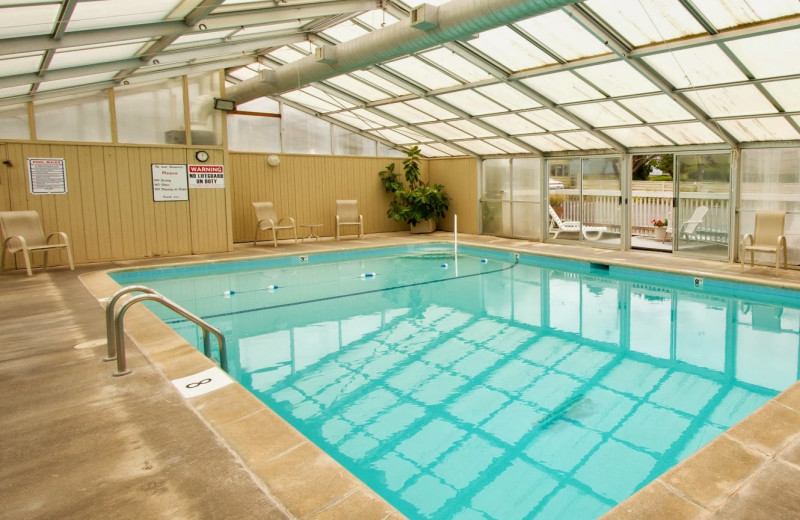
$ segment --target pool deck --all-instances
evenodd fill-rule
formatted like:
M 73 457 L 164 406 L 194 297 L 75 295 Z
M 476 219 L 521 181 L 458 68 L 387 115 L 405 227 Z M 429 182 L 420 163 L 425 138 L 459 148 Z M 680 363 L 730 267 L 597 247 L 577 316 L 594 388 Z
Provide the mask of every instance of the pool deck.
M 400 519 L 404 517 L 236 383 L 203 395 L 184 397 L 171 382 L 215 366 L 141 306 L 133 306 L 125 318 L 128 365 L 133 374 L 113 378 L 115 363 L 102 361 L 106 351 L 103 302 L 119 287 L 104 274 L 108 269 L 305 253 L 451 239 L 453 234 L 440 232 L 422 236 L 397 233 L 314 242 L 249 245 L 240 244 L 230 253 L 82 265 L 74 271 L 61 267 L 35 271 L 31 278 L 21 270 L 0 275 L 0 500 L 3 519 L 97 518 L 246 519 Z M 800 518 L 800 382 L 773 399 L 724 434 L 605 515 L 602 519 L 764 519 L 779 520 Z M 741 272 L 738 264 L 689 259 L 659 252 L 606 250 L 481 236 L 459 236 L 460 243 L 616 264 L 751 281 L 800 289 L 800 270 L 787 270 L 777 276 L 773 267 L 760 266 Z

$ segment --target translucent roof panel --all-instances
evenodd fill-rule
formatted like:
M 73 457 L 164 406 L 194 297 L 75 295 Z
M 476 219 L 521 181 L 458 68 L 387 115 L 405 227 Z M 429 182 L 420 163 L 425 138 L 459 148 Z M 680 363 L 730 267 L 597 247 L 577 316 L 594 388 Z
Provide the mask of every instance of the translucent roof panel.
M 242 67 L 235 70 L 228 71 L 228 75 L 240 80 L 245 80 L 256 76 L 260 73 L 258 71 L 252 68 L 248 67 Z
M 480 155 L 485 155 L 502 154 L 503 150 L 491 145 L 484 141 L 480 140 L 471 140 L 469 141 L 460 141 L 456 144 L 476 153 Z
M 229 36 L 231 32 L 230 30 L 221 30 L 217 31 L 206 31 L 190 33 L 179 37 L 169 46 L 169 49 L 173 49 L 181 47 L 188 44 L 203 42 L 221 41 Z
M 410 136 L 403 132 L 404 128 L 397 128 L 393 129 L 370 130 L 370 133 L 392 142 L 392 143 L 402 145 L 409 145 L 432 140 L 433 139 L 423 138 L 418 134 L 411 132 L 414 137 Z
M 652 123 L 672 121 L 679 121 L 692 119 L 692 115 L 671 98 L 666 95 L 660 94 L 642 97 L 623 99 L 619 101 L 638 117 L 648 123 Z
M 455 119 L 457 116 L 451 112 L 424 98 L 419 98 L 406 101 L 407 104 L 427 114 L 429 114 L 435 118 L 441 120 Z
M 313 87 L 308 87 L 297 91 L 293 91 L 282 94 L 281 97 L 286 99 L 303 105 L 319 112 L 331 112 L 354 106 L 338 98 L 336 98 Z
M 0 59 L 0 67 L 7 75 L 14 75 L 26 73 L 37 72 L 42 58 L 42 52 L 32 53 L 34 54 L 11 55 Z
M 484 70 L 469 62 L 449 49 L 444 48 L 440 48 L 420 54 L 431 62 L 457 76 L 462 79 L 464 83 L 474 82 L 493 78 L 490 74 Z
M 544 134 L 539 136 L 521 136 L 519 139 L 528 143 L 535 148 L 543 152 L 554 152 L 559 151 L 576 150 L 575 146 L 553 134 Z
M 411 129 L 402 127 L 397 127 L 393 129 L 399 133 L 405 135 L 408 139 L 407 143 L 419 143 L 423 142 L 432 141 L 433 139 Z
M 297 61 L 309 55 L 305 53 L 292 48 L 287 46 L 284 46 L 269 53 L 269 56 L 276 58 L 282 62 L 289 63 Z
M 326 30 L 322 33 L 328 36 L 339 42 L 344 42 L 349 41 L 369 33 L 367 30 L 355 24 L 351 21 L 346 21 Z
M 644 57 L 645 62 L 652 67 L 673 86 L 677 88 L 685 88 L 702 86 L 746 80 L 746 76 L 720 48 L 714 44 L 673 51 Z
M 671 141 L 651 128 L 647 127 L 642 127 L 638 128 L 628 128 L 608 129 L 604 131 L 610 138 L 628 147 L 649 147 L 667 145 L 672 144 Z
M 800 74 L 800 29 L 793 30 L 736 40 L 728 42 L 729 47 L 756 78 L 766 78 L 796 74 Z
M 168 18 L 169 14 L 180 4 L 181 0 L 100 0 L 88 2 L 77 2 L 66 31 L 71 32 L 110 27 L 122 27 L 139 24 L 160 22 Z
M 724 141 L 720 136 L 708 129 L 703 123 L 695 122 L 690 123 L 685 123 L 658 125 L 653 127 L 677 144 L 682 145 L 713 143 L 720 143 Z
M 243 27 L 238 28 L 231 38 L 232 41 L 248 38 L 252 38 L 267 33 L 282 32 L 294 30 L 299 30 L 302 25 L 301 21 L 297 20 L 295 21 L 285 22 L 253 26 Z
M 571 61 L 579 58 L 606 54 L 610 52 L 607 46 L 595 36 L 587 31 L 564 11 L 559 10 L 518 22 L 515 25 L 556 53 L 560 57 L 567 61 Z M 564 35 L 570 35 L 566 39 Z
M 741 0 L 693 0 L 693 2 L 707 19 L 718 29 L 723 29 L 791 15 L 800 13 L 800 3 L 794 0 L 773 0 L 763 1 Z
M 737 86 L 688 92 L 684 94 L 706 113 L 713 117 L 735 116 L 774 113 L 778 111 L 754 85 Z
M 522 110 L 534 108 L 541 106 L 538 102 L 509 85 L 504 83 L 495 84 L 476 88 L 475 90 L 497 103 L 502 105 L 510 110 Z
M 400 119 L 409 123 L 415 123 L 430 122 L 437 119 L 433 116 L 408 105 L 405 103 L 400 102 L 381 105 L 377 108 Z
M 394 122 L 368 110 L 362 109 L 356 109 L 351 111 L 351 113 L 362 119 L 369 121 L 381 127 L 394 126 L 395 124 Z
M 472 138 L 473 136 L 447 123 L 440 123 L 419 124 L 419 128 L 429 133 L 440 136 L 442 138 L 448 140 Z
M 549 109 L 544 109 L 521 113 L 521 115 L 549 131 L 555 131 L 577 129 L 578 127 L 567 119 Z
M 794 140 L 800 139 L 800 133 L 783 117 L 773 117 L 769 118 L 758 118 L 735 120 L 725 120 L 718 123 L 739 141 L 761 141 Z
M 785 111 L 800 111 L 800 79 L 792 79 L 792 80 L 769 82 L 763 84 L 766 89 L 782 107 Z
M 501 150 L 506 153 L 525 153 L 529 151 L 527 149 L 513 143 L 506 139 L 500 138 L 495 139 L 489 139 L 484 141 L 489 145 L 497 148 Z
M 54 21 L 58 14 L 60 5 L 56 4 L 49 5 L 20 6 L 16 7 L 4 7 L 0 8 L 0 33 L 6 38 L 29 36 L 50 33 L 54 27 Z
M 652 0 L 645 2 L 638 0 L 588 0 L 583 4 L 596 13 L 633 45 L 637 47 L 656 42 L 673 40 L 687 36 L 706 33 L 702 26 L 681 4 L 679 0 Z
M 641 123 L 638 119 L 618 104 L 612 101 L 584 104 L 567 107 L 567 110 L 574 114 L 594 127 L 603 127 L 627 125 Z
M 388 98 L 390 96 L 383 92 L 366 84 L 351 76 L 347 75 L 340 75 L 325 81 L 339 88 L 345 92 L 369 101 L 374 101 Z
M 521 80 L 526 84 L 547 98 L 557 103 L 565 103 L 591 100 L 606 97 L 573 73 L 568 71 L 554 73 L 528 78 Z
M 399 20 L 384 9 L 374 9 L 358 16 L 357 19 L 375 29 L 391 25 L 398 22 Z
M 331 113 L 329 116 L 355 128 L 362 130 L 366 130 L 380 128 L 386 125 L 379 125 L 375 123 L 357 116 L 351 112 L 340 112 L 336 113 Z
M 438 143 L 432 144 L 421 144 L 419 147 L 423 155 L 427 157 L 437 157 L 456 156 L 463 155 L 463 153 L 450 147 L 444 146 Z
M 529 120 L 515 114 L 506 114 L 502 115 L 492 116 L 480 118 L 487 123 L 509 134 L 514 135 L 535 133 L 542 132 L 542 128 L 534 124 Z
M 609 144 L 590 133 L 585 131 L 576 131 L 574 132 L 567 132 L 558 134 L 558 136 L 574 145 L 579 149 L 599 149 L 612 148 Z
M 519 71 L 533 68 L 548 64 L 557 63 L 554 59 L 508 27 L 500 27 L 495 29 L 481 33 L 478 38 L 469 40 L 469 44 L 500 64 L 512 71 Z
M 610 96 L 622 96 L 657 92 L 658 88 L 650 81 L 625 61 L 616 62 L 603 64 L 577 69 L 576 72 L 594 86 Z
M 56 51 L 50 64 L 50 69 L 58 69 L 105 62 L 134 57 L 138 51 L 142 49 L 143 45 L 147 40 L 139 40 L 130 43 L 117 45 L 107 45 L 84 47 L 72 48 L 68 50 L 60 50 Z
M 22 96 L 28 94 L 30 90 L 30 85 L 26 85 L 4 88 L 0 89 L 0 97 L 9 97 Z
M 495 103 L 484 96 L 473 90 L 465 90 L 436 96 L 440 99 L 472 115 L 481 115 L 508 111 L 503 107 Z
M 496 134 L 470 121 L 462 120 L 457 120 L 450 122 L 451 125 L 464 131 L 476 137 L 488 137 L 495 136 Z
M 39 91 L 47 91 L 60 89 L 89 84 L 107 82 L 113 80 L 116 73 L 112 72 L 113 73 L 104 73 L 58 80 L 52 81 L 46 81 L 39 84 Z
M 414 57 L 408 57 L 386 63 L 385 66 L 395 71 L 430 90 L 434 90 L 452 86 L 459 85 L 460 82 L 444 73 Z
M 390 81 L 387 80 L 369 71 L 354 71 L 352 75 L 376 87 L 386 91 L 394 95 L 399 96 L 410 94 L 407 90 Z

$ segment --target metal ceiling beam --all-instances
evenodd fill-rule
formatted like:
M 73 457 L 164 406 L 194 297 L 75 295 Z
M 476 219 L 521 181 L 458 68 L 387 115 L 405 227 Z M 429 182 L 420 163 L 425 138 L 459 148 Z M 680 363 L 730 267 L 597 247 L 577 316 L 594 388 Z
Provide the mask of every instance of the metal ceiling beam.
M 436 26 L 423 31 L 414 27 L 410 19 L 403 20 L 350 41 L 336 45 L 336 58 L 331 62 L 324 63 L 311 56 L 275 69 L 274 80 L 268 83 L 262 82 L 260 78 L 253 78 L 231 88 L 230 96 L 239 102 L 245 102 L 260 97 L 281 93 L 301 86 L 413 53 L 516 21 L 555 10 L 574 3 L 578 0 L 494 0 L 490 2 L 483 0 L 453 0 L 436 8 L 435 21 L 426 20 Z
M 344 0 L 337 2 L 324 2 L 316 4 L 305 4 L 297 6 L 285 5 L 287 6 L 274 5 L 258 9 L 241 10 L 242 4 L 238 4 L 239 10 L 235 12 L 229 12 L 218 14 L 212 14 L 203 19 L 202 23 L 210 30 L 216 30 L 244 26 L 260 26 L 288 21 L 307 20 L 345 14 L 369 11 L 378 8 L 376 0 Z

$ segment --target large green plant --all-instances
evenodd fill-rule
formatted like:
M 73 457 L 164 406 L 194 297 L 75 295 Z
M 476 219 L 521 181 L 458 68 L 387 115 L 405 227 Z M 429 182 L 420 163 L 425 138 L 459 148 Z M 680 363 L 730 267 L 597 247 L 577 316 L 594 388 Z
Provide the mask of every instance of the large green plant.
M 449 198 L 445 191 L 443 185 L 424 183 L 420 180 L 421 151 L 417 146 L 413 146 L 406 151 L 407 158 L 403 160 L 403 166 L 405 183 L 403 183 L 398 172 L 395 172 L 395 163 L 391 163 L 383 170 L 378 172 L 386 192 L 392 194 L 393 198 L 387 211 L 387 216 L 399 222 L 404 221 L 412 225 L 416 225 L 426 220 L 432 220 L 436 222 L 443 217 L 449 206 Z

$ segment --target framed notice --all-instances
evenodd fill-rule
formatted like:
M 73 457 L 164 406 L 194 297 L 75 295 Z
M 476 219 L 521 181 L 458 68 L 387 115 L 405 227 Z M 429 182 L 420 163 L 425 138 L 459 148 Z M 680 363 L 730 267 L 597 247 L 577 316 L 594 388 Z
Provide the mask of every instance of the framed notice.
M 63 194 L 67 193 L 67 186 L 65 166 L 65 160 L 62 158 L 27 158 L 30 190 L 31 194 Z
M 153 195 L 154 201 L 188 201 L 188 191 L 187 168 L 186 164 L 171 165 L 155 164 L 151 165 L 152 173 Z
M 188 165 L 189 188 L 224 188 L 224 165 Z

